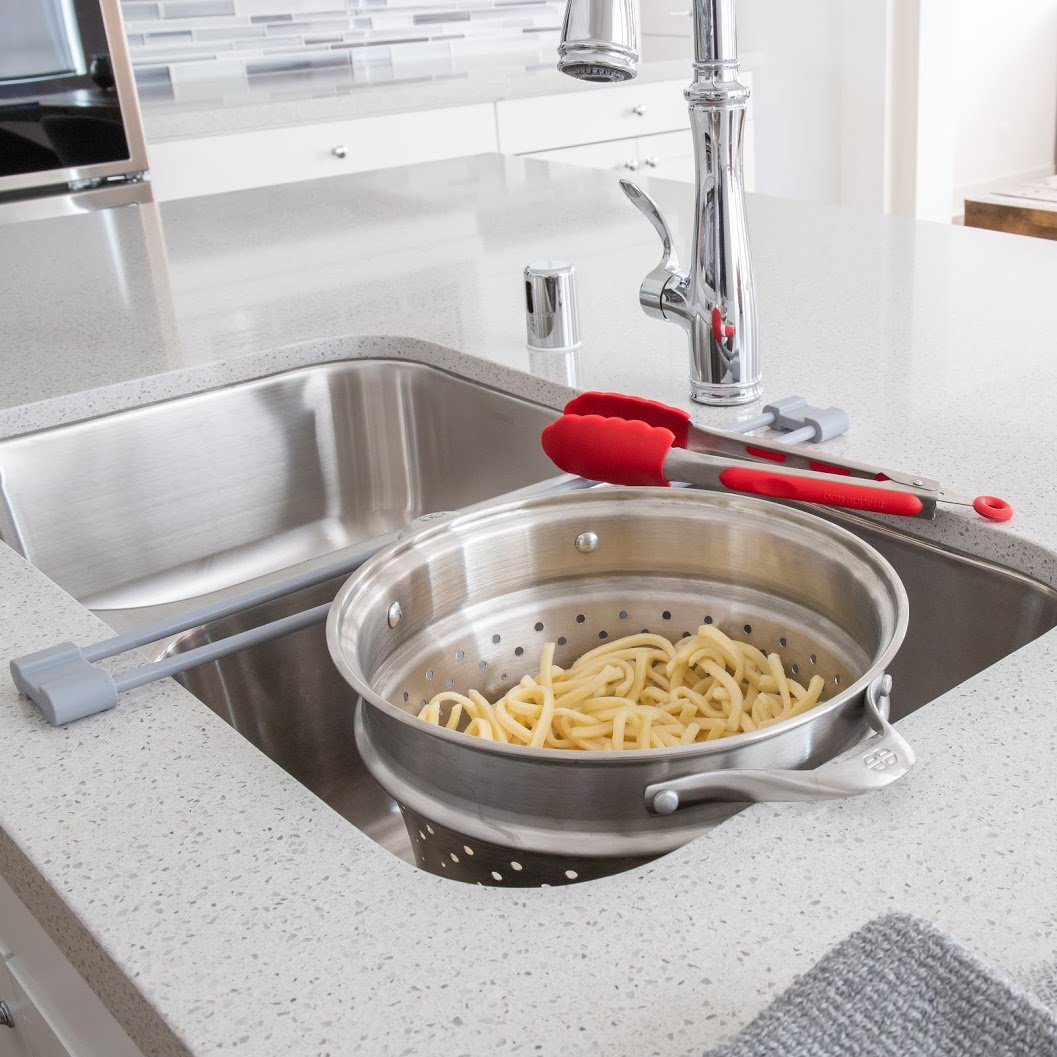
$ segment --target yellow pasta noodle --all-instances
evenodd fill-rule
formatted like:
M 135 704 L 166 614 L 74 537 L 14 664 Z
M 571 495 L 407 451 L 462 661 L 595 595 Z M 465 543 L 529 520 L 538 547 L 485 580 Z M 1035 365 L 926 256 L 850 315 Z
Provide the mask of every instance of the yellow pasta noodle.
M 555 643 L 545 645 L 537 674 L 526 675 L 494 704 L 472 688 L 466 695 L 450 690 L 438 694 L 418 713 L 421 720 L 483 739 L 524 746 L 592 751 L 661 748 L 710 741 L 766 727 L 812 708 L 820 701 L 824 680 L 815 674 L 806 687 L 787 674 L 777 653 L 766 655 L 750 644 L 733 639 L 712 625 L 702 625 L 695 634 L 673 643 L 661 635 L 645 633 L 614 640 L 585 653 L 566 670 L 553 663 Z

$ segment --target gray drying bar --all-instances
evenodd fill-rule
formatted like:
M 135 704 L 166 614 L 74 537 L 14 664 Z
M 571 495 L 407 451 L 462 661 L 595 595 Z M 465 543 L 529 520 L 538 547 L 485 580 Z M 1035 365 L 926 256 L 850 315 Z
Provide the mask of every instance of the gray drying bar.
M 10 671 L 18 690 L 34 701 L 51 724 L 60 725 L 115 707 L 120 693 L 325 621 L 329 608 L 328 603 L 152 663 L 113 676 L 96 663 L 153 642 L 260 605 L 354 571 L 373 554 L 397 539 L 397 532 L 374 539 L 328 563 L 245 592 L 218 603 L 201 606 L 174 619 L 150 624 L 82 648 L 71 642 L 64 642 L 10 661 Z
M 849 415 L 841 409 L 836 407 L 820 408 L 811 405 L 802 397 L 790 396 L 766 405 L 760 415 L 735 423 L 732 428 L 733 432 L 748 433 L 765 427 L 782 432 L 781 441 L 786 444 L 795 445 L 809 442 L 820 443 L 845 433 L 850 425 Z
M 348 576 L 373 555 L 420 526 L 448 513 L 429 513 L 417 519 L 407 527 L 374 538 L 340 552 L 330 560 L 237 593 L 226 598 L 81 648 L 73 642 L 64 642 L 10 661 L 10 671 L 17 688 L 37 705 L 51 725 L 65 724 L 115 707 L 121 693 L 326 621 L 329 602 L 217 641 L 113 676 L 96 663 L 342 576 Z M 462 509 L 463 514 L 501 503 L 592 486 L 590 482 L 567 474 Z

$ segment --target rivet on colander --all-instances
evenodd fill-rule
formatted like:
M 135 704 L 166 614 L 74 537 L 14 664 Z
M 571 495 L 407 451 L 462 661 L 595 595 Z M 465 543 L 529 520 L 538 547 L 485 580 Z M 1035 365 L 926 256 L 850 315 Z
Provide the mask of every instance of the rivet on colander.
M 597 549 L 599 541 L 597 534 L 592 531 L 587 531 L 579 533 L 575 540 L 575 547 L 578 552 L 586 554 L 592 553 Z

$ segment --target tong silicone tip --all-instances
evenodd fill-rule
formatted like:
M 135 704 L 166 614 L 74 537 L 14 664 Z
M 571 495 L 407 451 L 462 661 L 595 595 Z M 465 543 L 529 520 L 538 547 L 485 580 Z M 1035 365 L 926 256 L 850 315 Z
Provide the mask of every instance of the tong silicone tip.
M 973 502 L 973 508 L 978 514 L 986 519 L 998 522 L 1005 522 L 1012 518 L 1014 511 L 1012 506 L 1007 501 L 994 496 L 980 495 Z

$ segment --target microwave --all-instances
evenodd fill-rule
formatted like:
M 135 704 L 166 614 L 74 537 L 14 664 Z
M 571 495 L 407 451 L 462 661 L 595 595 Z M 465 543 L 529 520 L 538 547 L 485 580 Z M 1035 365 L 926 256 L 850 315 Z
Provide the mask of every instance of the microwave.
M 5 29 L 0 35 L 0 220 L 34 219 L 152 200 L 145 143 L 135 82 L 118 0 L 3 0 Z

